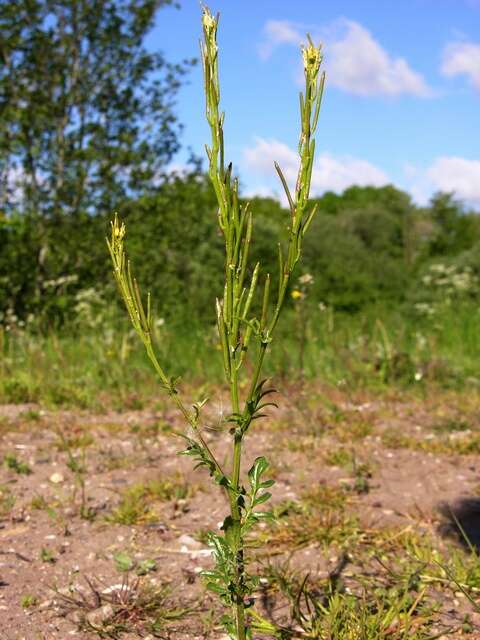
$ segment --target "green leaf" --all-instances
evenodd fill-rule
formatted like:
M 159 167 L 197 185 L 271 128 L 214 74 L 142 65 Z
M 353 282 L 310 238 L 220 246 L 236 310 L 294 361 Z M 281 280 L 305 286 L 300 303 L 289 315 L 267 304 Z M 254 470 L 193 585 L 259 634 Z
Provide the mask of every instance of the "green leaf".
M 265 457 L 261 456 L 256 458 L 253 464 L 248 473 L 248 474 L 252 488 L 258 488 L 260 483 L 260 478 L 263 473 L 268 469 L 269 465 L 268 461 Z
M 225 590 L 222 586 L 215 582 L 207 582 L 206 584 L 206 588 L 211 591 L 220 594 L 224 594 Z
M 240 540 L 239 528 L 235 526 L 235 522 L 231 516 L 227 516 L 224 520 L 221 528 L 224 532 L 225 536 L 225 540 L 232 552 L 236 552 L 238 548 Z
M 142 576 L 157 570 L 157 565 L 155 560 L 151 559 L 145 559 L 139 563 L 136 570 L 136 574 L 139 576 Z
M 259 486 L 260 489 L 268 488 L 274 485 L 275 484 L 275 480 L 271 479 L 272 480 L 269 480 L 262 482 Z
M 124 572 L 130 571 L 134 566 L 135 562 L 127 553 L 123 551 L 113 555 L 113 558 L 115 562 L 117 570 Z
M 267 492 L 266 492 L 256 497 L 253 503 L 253 506 L 256 506 L 262 504 L 267 501 L 271 498 L 271 493 Z
M 270 511 L 257 511 L 252 515 L 258 520 L 273 520 L 274 516 L 272 512 Z
M 217 484 L 226 488 L 230 488 L 230 481 L 224 474 L 220 473 L 215 463 L 209 455 L 208 451 L 204 448 L 202 444 L 182 434 L 178 434 L 187 442 L 187 448 L 179 452 L 179 455 L 183 455 L 191 457 L 196 461 L 195 469 L 203 466 L 207 468 L 210 474 Z

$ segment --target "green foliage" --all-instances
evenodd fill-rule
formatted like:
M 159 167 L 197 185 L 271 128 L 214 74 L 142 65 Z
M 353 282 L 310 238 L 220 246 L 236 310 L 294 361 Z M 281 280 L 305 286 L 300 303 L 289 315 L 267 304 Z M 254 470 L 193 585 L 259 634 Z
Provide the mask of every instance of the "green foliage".
M 21 596 L 20 600 L 20 604 L 22 608 L 27 609 L 35 606 L 39 603 L 38 597 L 32 594 L 26 594 Z
M 226 419 L 233 444 L 232 469 L 225 473 L 202 434 L 201 410 L 207 400 L 194 403 L 190 411 L 181 397 L 177 378 L 167 375 L 156 338 L 150 293 L 143 299 L 124 247 L 126 228 L 116 214 L 111 226 L 111 238 L 107 242 L 113 265 L 113 274 L 134 330 L 140 339 L 159 379 L 160 386 L 177 406 L 189 428 L 189 435 L 183 435 L 188 447 L 182 453 L 193 458 L 198 466 L 206 467 L 216 483 L 225 491 L 230 504 L 230 513 L 223 522 L 223 534 L 210 533 L 208 538 L 216 564 L 214 569 L 206 573 L 207 586 L 217 594 L 230 611 L 221 618 L 228 633 L 238 640 L 252 637 L 245 615 L 245 608 L 253 602 L 248 601 L 259 581 L 247 571 L 245 555 L 245 534 L 258 522 L 272 515 L 256 509 L 270 498 L 270 493 L 264 490 L 273 484 L 261 478 L 269 466 L 264 457 L 257 458 L 248 475 L 251 491 L 246 491 L 241 483 L 241 462 L 244 438 L 252 422 L 264 416 L 262 410 L 274 404 L 263 400 L 274 391 L 265 387 L 266 379 L 260 380 L 267 350 L 272 342 L 285 301 L 293 272 L 301 256 L 304 238 L 317 209 L 308 205 L 315 146 L 315 132 L 318 120 L 325 76 L 319 73 L 322 57 L 320 49 L 308 37 L 308 45 L 302 49 L 306 91 L 300 94 L 300 110 L 301 130 L 298 148 L 299 166 L 295 189 L 292 194 L 279 165 L 274 163 L 289 204 L 289 221 L 286 242 L 278 244 L 277 292 L 271 294 L 271 280 L 269 272 L 263 279 L 263 291 L 259 303 L 253 305 L 259 283 L 260 264 L 251 265 L 250 251 L 253 229 L 253 217 L 248 204 L 239 200 L 239 181 L 232 173 L 232 164 L 226 166 L 224 151 L 224 114 L 219 111 L 220 98 L 217 35 L 218 20 L 204 6 L 202 20 L 204 37 L 201 48 L 205 83 L 206 113 L 211 135 L 211 145 L 206 147 L 209 164 L 208 174 L 216 197 L 218 223 L 224 243 L 224 275 L 223 294 L 216 298 L 216 311 L 219 348 L 222 356 L 225 378 L 230 390 L 231 410 Z M 245 397 L 241 397 L 240 380 L 247 358 L 254 365 Z M 180 230 L 178 240 L 184 239 Z
M 78 0 L 9 2 L 4 0 L 0 4 L 0 20 L 2 27 L 2 65 L 0 69 L 0 178 L 7 185 L 0 207 L 9 211 L 20 205 L 22 210 L 52 215 L 56 218 L 68 213 L 112 210 L 126 194 L 139 193 L 153 184 L 159 171 L 178 148 L 178 126 L 172 108 L 176 93 L 188 64 L 172 65 L 159 53 L 149 53 L 143 43 L 160 6 L 171 4 L 170 0 L 143 0 L 136 2 L 102 0 L 86 3 Z
M 121 494 L 120 501 L 107 518 L 108 522 L 127 525 L 134 525 L 157 519 L 152 507 L 155 502 L 162 502 L 179 499 L 184 499 L 190 497 L 196 489 L 177 479 L 155 479 L 145 483 L 141 482 L 134 484 Z
M 16 472 L 17 474 L 22 475 L 29 475 L 32 473 L 31 469 L 28 464 L 20 460 L 13 454 L 7 453 L 4 457 L 4 463 L 5 467 Z
M 350 313 L 362 312 L 372 305 L 430 304 L 443 296 L 445 287 L 432 287 L 424 280 L 439 264 L 456 276 L 466 275 L 475 286 L 457 291 L 454 299 L 478 299 L 480 276 L 480 227 L 476 213 L 464 211 L 460 204 L 454 201 L 447 227 L 435 220 L 437 203 L 422 210 L 411 204 L 405 194 L 393 188 L 349 188 L 341 195 L 326 194 L 317 200 L 318 212 L 303 243 L 303 271 L 316 274 L 308 299 Z M 78 332 L 112 323 L 117 311 L 108 302 L 113 292 L 103 240 L 108 223 L 104 216 L 80 214 L 58 220 L 46 220 L 35 215 L 11 215 L 0 220 L 0 320 L 5 327 L 35 331 L 66 324 Z M 119 209 L 129 228 L 129 255 L 136 268 L 136 275 L 151 291 L 156 318 L 167 321 L 190 315 L 192 308 L 204 327 L 215 320 L 209 300 L 222 295 L 223 247 L 215 223 L 215 194 L 199 167 L 193 167 L 188 175 L 167 177 L 154 193 L 123 202 Z M 256 198 L 251 202 L 256 232 L 252 238 L 250 251 L 252 264 L 262 263 L 265 273 L 271 273 L 271 291 L 278 289 L 276 240 L 286 241 L 289 215 L 276 201 L 266 198 Z M 446 250 L 447 240 L 453 233 L 464 238 Z M 352 208 L 352 190 L 359 202 Z M 333 197 L 336 207 L 329 213 Z M 253 300 L 253 310 L 261 304 Z M 461 231 L 467 225 L 468 235 Z
M 5 485 L 0 485 L 0 519 L 6 518 L 15 505 L 15 496 L 9 487 Z

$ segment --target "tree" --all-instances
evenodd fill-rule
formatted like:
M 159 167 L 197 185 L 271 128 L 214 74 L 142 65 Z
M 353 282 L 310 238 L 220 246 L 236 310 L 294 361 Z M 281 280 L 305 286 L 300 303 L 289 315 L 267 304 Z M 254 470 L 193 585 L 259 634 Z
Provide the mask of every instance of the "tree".
M 435 228 L 432 235 L 430 246 L 430 253 L 432 257 L 448 255 L 456 255 L 462 252 L 470 250 L 478 237 L 478 216 L 474 213 L 467 213 L 462 203 L 454 198 L 452 193 L 437 193 L 431 198 L 430 207 L 430 214 Z
M 147 51 L 143 42 L 159 8 L 171 4 L 171 0 L 12 0 L 0 0 L 0 208 L 10 212 L 13 208 L 57 217 L 64 213 L 112 211 L 122 199 L 143 193 L 154 184 L 161 170 L 178 148 L 179 125 L 173 111 L 176 94 L 190 62 L 170 65 L 161 54 Z

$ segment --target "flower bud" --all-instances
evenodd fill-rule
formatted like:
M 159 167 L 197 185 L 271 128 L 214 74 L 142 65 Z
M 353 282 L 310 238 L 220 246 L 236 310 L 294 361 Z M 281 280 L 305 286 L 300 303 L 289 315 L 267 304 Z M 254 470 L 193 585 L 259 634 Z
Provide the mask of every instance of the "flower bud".
M 207 37 L 210 37 L 215 31 L 217 25 L 216 20 L 212 15 L 207 7 L 204 7 L 203 11 L 202 22 L 204 28 L 206 33 Z
M 305 72 L 309 75 L 315 76 L 318 72 L 322 60 L 321 49 L 320 47 L 315 47 L 309 37 L 309 45 L 302 47 L 302 52 Z

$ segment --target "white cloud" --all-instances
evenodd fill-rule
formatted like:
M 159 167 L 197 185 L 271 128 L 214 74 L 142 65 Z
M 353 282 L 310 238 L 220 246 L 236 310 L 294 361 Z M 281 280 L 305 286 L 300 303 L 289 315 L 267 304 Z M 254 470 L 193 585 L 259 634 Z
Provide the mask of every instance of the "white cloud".
M 441 72 L 446 76 L 450 77 L 460 75 L 466 75 L 471 85 L 476 89 L 480 91 L 480 43 L 466 42 L 455 42 L 447 45 L 444 51 Z
M 352 93 L 365 96 L 372 95 L 378 95 L 397 96 L 401 94 L 408 94 L 424 97 L 431 95 L 431 91 L 420 74 L 412 70 L 404 58 L 392 58 L 362 25 L 352 21 L 344 21 L 344 34 L 337 40 L 328 44 L 328 68 L 330 84 Z
M 323 154 L 318 156 L 313 167 L 311 185 L 312 195 L 318 195 L 328 190 L 340 192 L 353 184 L 381 186 L 389 183 L 389 179 L 384 172 L 367 161 L 351 157 L 335 157 L 329 154 Z M 291 191 L 294 191 L 299 161 L 298 153 L 283 143 L 274 139 L 257 138 L 253 146 L 244 149 L 243 154 L 244 165 L 245 169 L 263 177 L 275 178 L 276 174 L 274 167 L 274 161 L 278 162 L 289 185 Z M 270 193 L 279 193 L 276 189 Z
M 368 30 L 357 22 L 341 19 L 322 31 L 317 28 L 311 30 L 315 36 L 314 40 L 323 40 L 325 44 L 326 65 L 329 85 L 334 86 L 353 94 L 364 96 L 376 95 L 395 96 L 406 94 L 427 97 L 433 94 L 422 75 L 412 69 L 404 58 L 394 58 L 376 41 Z M 283 44 L 298 45 L 306 39 L 304 35 L 308 28 L 286 21 L 267 21 L 264 30 L 265 38 L 259 49 L 262 59 L 268 58 L 276 47 Z
M 261 59 L 266 59 L 270 57 L 273 51 L 278 45 L 285 44 L 290 44 L 298 46 L 302 43 L 302 36 L 298 27 L 288 21 L 268 20 L 264 27 L 265 40 L 259 45 L 259 51 Z
M 480 160 L 469 160 L 461 157 L 451 156 L 438 157 L 427 170 L 427 176 L 436 190 L 449 192 L 453 192 L 462 199 L 474 205 L 480 205 Z
M 425 206 L 436 191 L 451 192 L 470 206 L 480 207 L 480 160 L 471 160 L 456 156 L 443 156 L 433 160 L 429 166 L 405 165 L 403 169 L 404 178 L 398 186 L 410 192 L 415 202 Z M 263 181 L 257 186 L 250 182 L 248 197 L 255 195 L 270 196 L 278 198 L 286 206 L 286 199 L 274 168 L 274 161 L 278 162 L 292 192 L 295 187 L 299 159 L 296 151 L 280 141 L 273 139 L 256 138 L 255 143 L 243 149 L 242 173 L 248 173 Z M 352 185 L 381 187 L 392 182 L 384 171 L 366 160 L 347 156 L 334 156 L 328 153 L 317 156 L 312 173 L 311 192 L 314 197 L 328 191 L 340 192 Z

